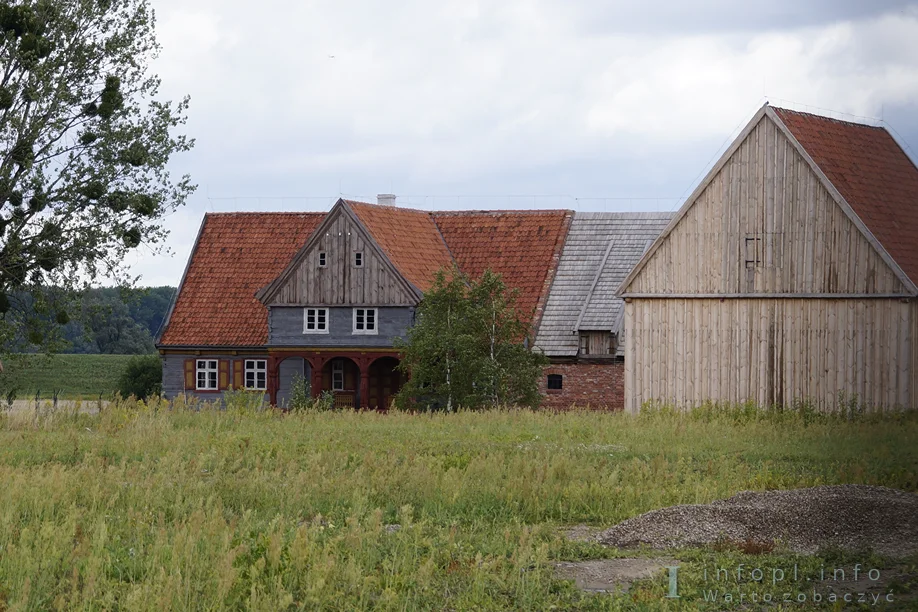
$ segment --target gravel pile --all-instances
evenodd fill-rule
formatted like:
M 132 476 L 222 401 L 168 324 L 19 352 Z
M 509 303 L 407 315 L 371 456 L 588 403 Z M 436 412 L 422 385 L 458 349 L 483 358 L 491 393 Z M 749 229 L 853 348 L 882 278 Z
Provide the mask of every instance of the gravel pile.
M 883 487 L 860 485 L 840 485 L 791 490 L 758 492 L 747 491 L 706 505 L 679 505 L 649 512 L 630 519 L 596 535 L 596 539 L 604 545 L 625 548 L 645 545 L 660 549 L 711 544 L 719 541 L 775 543 L 800 553 L 811 554 L 827 547 L 837 547 L 849 550 L 870 550 L 891 557 L 902 557 L 918 552 L 918 495 Z

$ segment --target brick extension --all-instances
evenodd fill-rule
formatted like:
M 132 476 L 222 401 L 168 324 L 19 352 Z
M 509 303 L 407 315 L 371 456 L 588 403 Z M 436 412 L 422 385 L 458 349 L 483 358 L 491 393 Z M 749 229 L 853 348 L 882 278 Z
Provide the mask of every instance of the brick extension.
M 557 410 L 568 410 L 574 408 L 583 408 L 609 410 L 621 410 L 624 405 L 624 362 L 620 360 L 598 363 L 567 363 L 551 364 L 545 368 L 540 383 L 540 391 L 543 395 L 542 407 Z M 548 374 L 559 374 L 563 376 L 563 386 L 561 390 L 546 390 Z

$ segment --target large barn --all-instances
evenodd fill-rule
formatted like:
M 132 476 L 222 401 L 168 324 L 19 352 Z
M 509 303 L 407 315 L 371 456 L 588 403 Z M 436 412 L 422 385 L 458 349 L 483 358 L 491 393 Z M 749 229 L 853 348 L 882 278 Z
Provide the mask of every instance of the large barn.
M 631 412 L 656 401 L 686 408 L 708 400 L 727 403 L 755 402 L 762 406 L 807 403 L 824 410 L 853 405 L 869 408 L 916 408 L 918 399 L 918 168 L 886 129 L 765 105 L 752 119 L 624 281 L 617 294 L 625 300 L 625 408 Z

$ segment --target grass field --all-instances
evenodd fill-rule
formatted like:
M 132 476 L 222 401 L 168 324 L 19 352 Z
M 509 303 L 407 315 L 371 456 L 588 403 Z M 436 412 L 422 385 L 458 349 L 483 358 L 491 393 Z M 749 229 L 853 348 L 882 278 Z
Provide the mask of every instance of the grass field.
M 605 526 L 654 508 L 681 503 L 708 502 L 747 489 L 789 488 L 831 483 L 867 483 L 918 490 L 918 420 L 913 415 L 853 421 L 811 415 L 701 412 L 694 416 L 502 411 L 427 416 L 344 412 L 300 414 L 160 407 L 156 410 L 123 403 L 97 414 L 7 414 L 0 423 L 0 610 L 218 610 L 223 609 L 540 610 L 723 609 L 694 597 L 703 568 L 713 563 L 754 566 L 800 563 L 801 568 L 850 561 L 885 563 L 866 552 L 857 558 L 830 551 L 813 558 L 777 552 L 754 558 L 732 550 L 679 551 L 682 600 L 665 599 L 666 577 L 639 582 L 625 595 L 587 594 L 552 576 L 555 561 L 622 556 L 622 552 L 563 539 L 558 527 L 582 523 Z M 811 609 L 797 604 L 767 609 Z
M 2 375 L 2 389 L 16 388 L 19 399 L 34 398 L 36 392 L 40 392 L 43 398 L 51 397 L 55 391 L 60 391 L 60 397 L 66 399 L 98 399 L 100 394 L 108 396 L 116 390 L 119 378 L 132 355 L 59 354 L 50 356 L 38 355 L 20 355 L 4 361 L 4 371 Z

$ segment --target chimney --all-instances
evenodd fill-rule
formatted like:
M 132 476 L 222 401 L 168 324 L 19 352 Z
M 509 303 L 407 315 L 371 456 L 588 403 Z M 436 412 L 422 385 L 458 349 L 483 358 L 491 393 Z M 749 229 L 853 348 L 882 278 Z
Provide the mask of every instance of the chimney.
M 378 194 L 377 199 L 379 205 L 396 206 L 396 194 Z

